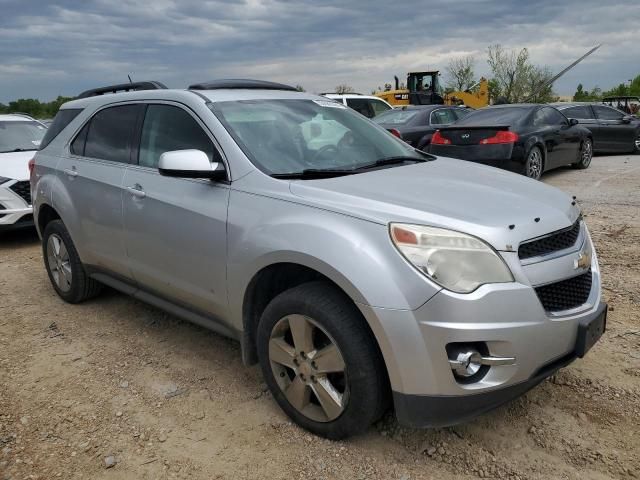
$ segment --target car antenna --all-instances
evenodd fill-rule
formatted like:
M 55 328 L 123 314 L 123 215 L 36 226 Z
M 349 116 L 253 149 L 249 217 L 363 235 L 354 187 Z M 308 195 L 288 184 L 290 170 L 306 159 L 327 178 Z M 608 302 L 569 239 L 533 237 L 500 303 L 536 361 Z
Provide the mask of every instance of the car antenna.
M 134 83 L 133 82 L 131 78 L 130 74 L 127 75 L 130 83 Z

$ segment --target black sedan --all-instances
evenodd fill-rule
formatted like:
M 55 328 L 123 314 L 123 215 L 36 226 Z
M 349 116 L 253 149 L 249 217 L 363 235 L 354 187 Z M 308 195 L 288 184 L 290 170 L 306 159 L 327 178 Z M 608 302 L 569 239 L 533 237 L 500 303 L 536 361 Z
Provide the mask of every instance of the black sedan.
M 553 105 L 567 117 L 577 119 L 580 124 L 590 130 L 593 137 L 593 148 L 595 152 L 620 152 L 624 153 L 631 152 L 640 154 L 640 118 L 628 114 L 612 107 L 596 103 L 561 103 Z
M 456 158 L 493 166 L 523 174 L 531 178 L 539 179 L 544 171 L 570 164 L 577 168 L 587 168 L 591 162 L 593 141 L 591 132 L 578 124 L 576 119 L 569 120 L 555 108 L 546 105 L 530 104 L 514 104 L 487 107 L 471 113 L 453 125 L 439 129 L 432 137 L 429 152 L 437 155 Z
M 452 123 L 464 117 L 473 110 L 465 108 L 439 105 L 417 105 L 415 106 L 405 106 L 383 112 L 372 120 L 409 144 L 419 149 L 423 149 L 430 143 L 432 135 L 438 128 Z

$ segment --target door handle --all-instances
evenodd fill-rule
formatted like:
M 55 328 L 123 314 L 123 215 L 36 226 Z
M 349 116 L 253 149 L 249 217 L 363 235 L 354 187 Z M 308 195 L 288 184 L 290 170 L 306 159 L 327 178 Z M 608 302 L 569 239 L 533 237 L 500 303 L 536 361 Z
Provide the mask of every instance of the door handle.
M 127 190 L 134 196 L 138 198 L 143 198 L 147 195 L 146 194 L 142 188 L 142 186 L 138 184 L 137 184 L 133 186 L 127 186 Z
M 64 173 L 69 176 L 71 177 L 75 177 L 79 174 L 78 173 L 74 166 L 72 169 L 64 169 Z

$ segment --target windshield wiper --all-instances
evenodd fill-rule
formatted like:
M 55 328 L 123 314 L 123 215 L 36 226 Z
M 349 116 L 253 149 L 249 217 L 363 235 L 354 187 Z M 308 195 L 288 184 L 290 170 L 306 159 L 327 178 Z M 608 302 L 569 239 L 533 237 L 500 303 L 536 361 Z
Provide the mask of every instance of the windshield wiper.
M 358 166 L 359 167 L 354 168 L 354 171 L 366 170 L 382 166 L 392 165 L 399 164 L 407 162 L 415 162 L 420 163 L 428 161 L 432 158 L 431 157 L 421 158 L 410 156 L 397 156 L 393 157 L 390 157 L 379 159 L 373 162 Z
M 297 172 L 277 173 L 271 174 L 271 177 L 279 179 L 314 179 L 338 177 L 357 173 L 357 171 L 353 169 L 304 169 L 304 170 Z
M 4 151 L 0 151 L 0 153 L 7 153 L 22 152 L 31 151 L 35 151 L 38 149 L 34 149 L 28 148 L 29 149 L 21 148 L 15 148 L 15 149 Z

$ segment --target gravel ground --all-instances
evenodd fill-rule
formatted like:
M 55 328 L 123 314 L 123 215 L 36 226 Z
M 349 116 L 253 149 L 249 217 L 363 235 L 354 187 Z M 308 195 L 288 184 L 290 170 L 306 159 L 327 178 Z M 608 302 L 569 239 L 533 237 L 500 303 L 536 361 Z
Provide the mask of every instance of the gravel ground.
M 54 293 L 44 272 L 38 238 L 31 230 L 0 236 L 0 479 L 40 478 L 145 479 L 167 478 L 410 479 L 494 478 L 507 479 L 591 479 L 640 478 L 640 156 L 596 157 L 588 171 L 563 169 L 544 176 L 544 181 L 578 196 L 599 253 L 604 285 L 603 294 L 611 308 L 607 333 L 584 360 L 577 361 L 520 399 L 467 424 L 452 428 L 424 430 L 401 429 L 390 414 L 363 435 L 348 441 L 332 442 L 313 437 L 290 423 L 271 399 L 257 367 L 244 368 L 237 344 L 115 292 L 107 292 L 95 300 L 76 306 L 64 304 Z

